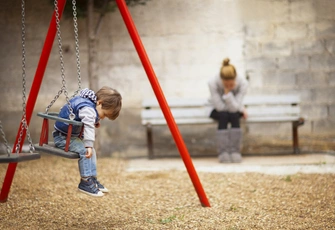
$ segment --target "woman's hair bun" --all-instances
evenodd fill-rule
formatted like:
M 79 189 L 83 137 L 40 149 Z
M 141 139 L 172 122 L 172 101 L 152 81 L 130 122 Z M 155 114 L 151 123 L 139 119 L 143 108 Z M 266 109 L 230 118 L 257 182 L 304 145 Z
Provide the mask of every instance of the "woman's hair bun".
M 220 77 L 225 80 L 235 79 L 236 77 L 236 71 L 234 66 L 230 64 L 230 60 L 229 58 L 225 58 L 223 61 L 223 64 L 220 71 Z
M 230 59 L 229 58 L 225 58 L 223 61 L 223 66 L 228 66 L 230 61 Z

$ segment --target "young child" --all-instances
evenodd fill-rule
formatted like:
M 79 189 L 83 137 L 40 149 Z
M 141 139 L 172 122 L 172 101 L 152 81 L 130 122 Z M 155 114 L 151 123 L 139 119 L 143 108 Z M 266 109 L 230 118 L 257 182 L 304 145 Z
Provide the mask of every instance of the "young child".
M 219 73 L 209 80 L 208 84 L 211 96 L 210 100 L 212 107 L 210 117 L 218 121 L 218 128 L 216 136 L 217 140 L 217 146 L 219 157 L 219 161 L 222 163 L 231 163 L 229 162 L 237 163 L 241 162 L 242 158 L 240 151 L 240 149 L 242 138 L 242 132 L 240 126 L 240 116 L 247 118 L 247 113 L 242 102 L 247 91 L 248 85 L 247 81 L 241 77 L 237 75 L 235 67 L 229 63 L 229 58 L 225 58 Z M 228 129 L 229 122 L 231 127 Z
M 79 137 L 82 127 L 78 126 L 73 126 L 72 135 L 69 147 L 69 151 L 78 153 L 80 158 L 79 158 L 78 163 L 81 180 L 78 186 L 79 191 L 92 196 L 98 197 L 102 197 L 104 192 L 108 192 L 108 189 L 101 184 L 97 179 L 96 162 L 96 153 L 94 148 L 95 134 L 95 128 L 100 128 L 100 121 L 106 117 L 111 120 L 115 120 L 119 115 L 122 105 L 122 97 L 118 91 L 109 87 L 105 86 L 95 93 L 92 90 L 86 89 L 81 90 L 80 95 L 75 97 L 70 100 L 71 107 L 75 116 L 75 120 L 83 122 L 84 128 L 83 137 Z M 54 126 L 55 130 L 53 134 L 55 146 L 58 148 L 64 149 L 65 147 L 68 124 L 58 121 L 56 121 Z M 59 117 L 69 119 L 70 111 L 67 103 L 60 109 Z

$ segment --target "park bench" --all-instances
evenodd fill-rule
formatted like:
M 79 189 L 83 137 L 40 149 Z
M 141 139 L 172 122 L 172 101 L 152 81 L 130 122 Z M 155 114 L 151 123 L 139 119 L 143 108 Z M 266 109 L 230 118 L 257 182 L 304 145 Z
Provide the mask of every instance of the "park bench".
M 292 122 L 293 151 L 295 154 L 299 153 L 298 127 L 304 124 L 304 119 L 300 115 L 300 99 L 298 95 L 247 95 L 244 100 L 244 104 L 248 112 L 248 117 L 245 121 L 246 124 L 251 123 Z M 208 98 L 166 98 L 177 125 L 186 125 L 207 124 L 216 123 L 216 121 L 208 117 L 209 112 L 208 107 Z M 150 159 L 154 158 L 153 145 L 153 132 L 152 127 L 165 125 L 167 124 L 156 98 L 152 98 L 143 100 L 141 115 L 142 123 L 146 128 L 147 138 L 148 156 Z

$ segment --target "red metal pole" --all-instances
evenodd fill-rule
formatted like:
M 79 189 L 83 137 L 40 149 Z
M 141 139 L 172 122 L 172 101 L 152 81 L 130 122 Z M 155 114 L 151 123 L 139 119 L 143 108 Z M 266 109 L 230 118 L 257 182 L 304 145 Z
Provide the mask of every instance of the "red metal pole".
M 54 12 L 50 23 L 48 31 L 43 48 L 41 53 L 40 58 L 30 92 L 27 102 L 26 107 L 26 114 L 27 124 L 29 125 L 32 115 L 33 111 L 40 88 L 44 74 L 50 54 L 56 33 L 57 29 L 56 24 L 55 12 Z M 6 202 L 7 200 L 10 189 L 16 169 L 18 163 L 9 163 L 6 174 L 1 191 L 0 196 L 0 202 Z M 61 18 L 63 10 L 66 4 L 66 0 L 59 0 L 58 3 L 59 14 L 59 18 Z M 19 137 L 22 126 L 22 122 L 21 122 L 16 138 L 16 140 L 12 152 L 15 153 L 15 148 L 18 142 Z M 24 130 L 21 143 L 20 142 L 21 152 L 24 141 L 26 134 L 26 130 Z
M 210 205 L 200 181 L 189 154 L 185 144 L 180 133 L 173 116 L 170 110 L 162 90 L 156 76 L 141 40 L 131 16 L 129 11 L 124 0 L 116 0 L 119 9 L 138 54 L 140 58 L 149 80 L 151 84 L 158 101 L 173 137 L 186 167 L 193 184 L 203 207 L 210 207 Z

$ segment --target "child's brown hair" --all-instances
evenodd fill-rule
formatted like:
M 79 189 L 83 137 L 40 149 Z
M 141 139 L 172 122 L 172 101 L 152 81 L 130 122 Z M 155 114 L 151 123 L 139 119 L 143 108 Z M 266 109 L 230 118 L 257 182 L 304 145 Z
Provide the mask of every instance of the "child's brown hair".
M 101 89 L 96 92 L 97 101 L 98 100 L 102 101 L 101 102 L 102 109 L 111 110 L 112 112 L 108 117 L 109 119 L 114 120 L 118 117 L 122 106 L 122 98 L 119 92 L 116 90 L 112 88 L 107 86 L 103 86 Z
M 229 65 L 230 60 L 229 58 L 225 58 L 222 65 L 220 72 L 220 75 L 221 79 L 226 80 L 234 80 L 236 77 L 236 70 L 234 66 L 230 64 Z

